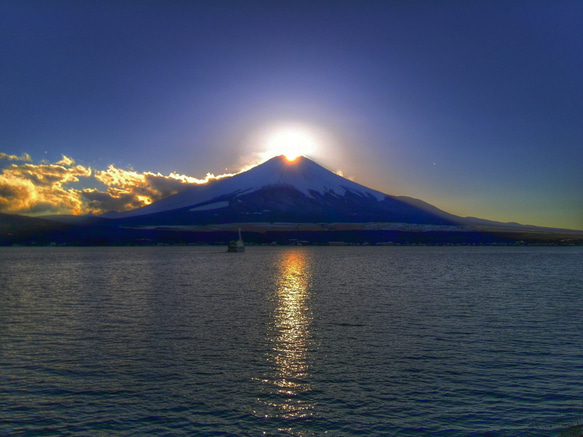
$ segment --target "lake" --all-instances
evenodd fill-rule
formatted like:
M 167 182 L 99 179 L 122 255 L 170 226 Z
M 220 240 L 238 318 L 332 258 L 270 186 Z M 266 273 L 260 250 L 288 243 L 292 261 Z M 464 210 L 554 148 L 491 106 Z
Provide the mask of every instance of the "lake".
M 0 435 L 334 435 L 464 435 L 515 436 L 561 435 L 568 428 L 583 422 L 583 247 L 247 247 L 244 254 L 228 253 L 221 247 L 146 247 L 58 248 L 0 248 Z

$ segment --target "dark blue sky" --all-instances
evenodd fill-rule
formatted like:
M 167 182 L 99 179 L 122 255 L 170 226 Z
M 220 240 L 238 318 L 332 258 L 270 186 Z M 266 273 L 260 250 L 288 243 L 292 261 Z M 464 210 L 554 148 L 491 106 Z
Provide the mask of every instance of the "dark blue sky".
M 4 0 L 0 7 L 0 152 L 10 155 L 30 154 L 34 163 L 58 161 L 63 154 L 92 169 L 105 169 L 110 163 L 122 168 L 203 177 L 207 173 L 234 172 L 258 158 L 273 131 L 290 124 L 312 135 L 319 147 L 310 156 L 326 167 L 383 192 L 420 198 L 454 214 L 583 230 L 583 1 L 191 1 L 46 1 Z

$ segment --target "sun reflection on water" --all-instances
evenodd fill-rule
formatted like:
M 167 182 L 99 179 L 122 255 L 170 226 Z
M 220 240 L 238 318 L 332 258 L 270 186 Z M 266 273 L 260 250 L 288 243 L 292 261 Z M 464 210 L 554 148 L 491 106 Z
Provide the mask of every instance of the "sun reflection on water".
M 272 346 L 268 357 L 271 367 L 271 377 L 265 380 L 269 385 L 272 395 L 267 402 L 268 406 L 275 409 L 274 414 L 279 417 L 288 419 L 312 416 L 314 405 L 305 397 L 311 390 L 307 357 L 309 348 L 311 315 L 309 308 L 309 286 L 311 277 L 309 266 L 309 254 L 301 250 L 294 250 L 285 253 L 280 261 L 275 300 L 275 305 L 272 315 L 273 331 L 270 339 Z

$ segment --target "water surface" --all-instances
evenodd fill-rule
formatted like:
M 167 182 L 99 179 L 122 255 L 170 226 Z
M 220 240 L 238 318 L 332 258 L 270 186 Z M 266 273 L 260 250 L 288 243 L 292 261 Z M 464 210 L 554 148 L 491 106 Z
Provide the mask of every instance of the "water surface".
M 65 434 L 268 435 L 551 435 L 583 420 L 583 250 L 579 248 L 387 247 L 248 247 L 244 254 L 231 254 L 218 247 L 146 247 L 142 248 L 5 248 L 0 250 L 0 301 L 0 435 L 61 435 Z

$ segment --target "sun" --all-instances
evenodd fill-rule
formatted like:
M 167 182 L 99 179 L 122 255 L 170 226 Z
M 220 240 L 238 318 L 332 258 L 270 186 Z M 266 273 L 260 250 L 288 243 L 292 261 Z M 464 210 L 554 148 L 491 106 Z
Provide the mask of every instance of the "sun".
M 284 155 L 288 161 L 293 161 L 303 155 L 310 155 L 314 153 L 316 146 L 314 139 L 307 133 L 297 129 L 286 129 L 277 132 L 270 137 L 267 143 L 267 152 L 275 156 Z

